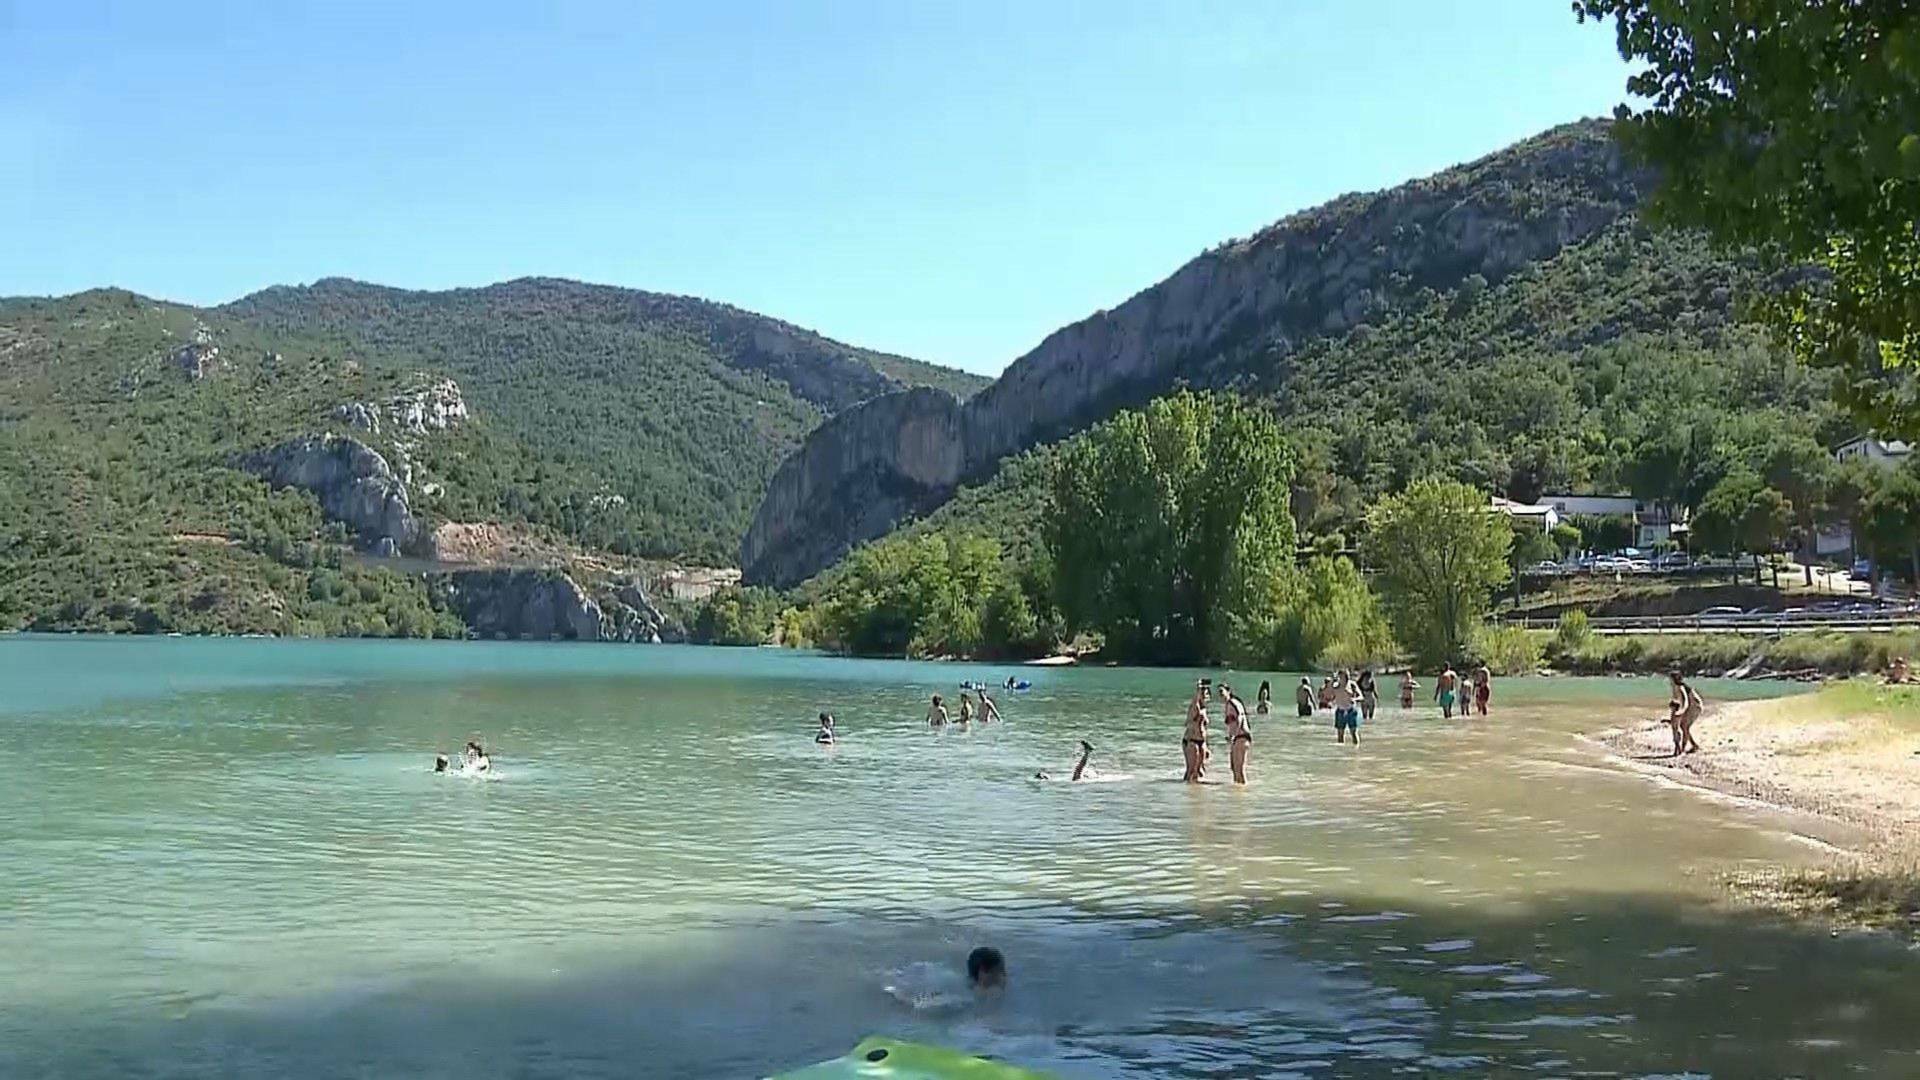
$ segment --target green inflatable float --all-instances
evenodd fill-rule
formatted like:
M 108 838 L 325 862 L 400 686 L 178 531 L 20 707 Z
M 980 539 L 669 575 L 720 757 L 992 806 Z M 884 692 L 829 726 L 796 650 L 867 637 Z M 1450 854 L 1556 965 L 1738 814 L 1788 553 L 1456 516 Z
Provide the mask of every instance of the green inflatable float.
M 867 1038 L 843 1057 L 775 1076 L 769 1080 L 840 1080 L 844 1078 L 860 1078 L 898 1080 L 1054 1080 L 1050 1075 L 970 1056 L 953 1050 L 876 1036 Z

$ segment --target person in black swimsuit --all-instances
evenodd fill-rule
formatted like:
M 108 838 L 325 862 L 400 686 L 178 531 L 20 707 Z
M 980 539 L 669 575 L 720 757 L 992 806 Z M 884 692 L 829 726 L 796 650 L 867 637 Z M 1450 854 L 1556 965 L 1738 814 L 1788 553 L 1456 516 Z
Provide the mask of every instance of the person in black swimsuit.
M 1207 745 L 1206 730 L 1207 721 L 1206 706 L 1208 695 L 1208 680 L 1203 679 L 1198 682 L 1188 707 L 1183 737 L 1183 757 L 1185 764 L 1184 781 L 1190 783 L 1199 782 L 1203 776 Z
M 1221 692 L 1224 702 L 1224 724 L 1229 740 L 1231 769 L 1235 783 L 1244 785 L 1246 781 L 1246 764 L 1252 742 L 1245 706 L 1226 685 L 1222 683 Z

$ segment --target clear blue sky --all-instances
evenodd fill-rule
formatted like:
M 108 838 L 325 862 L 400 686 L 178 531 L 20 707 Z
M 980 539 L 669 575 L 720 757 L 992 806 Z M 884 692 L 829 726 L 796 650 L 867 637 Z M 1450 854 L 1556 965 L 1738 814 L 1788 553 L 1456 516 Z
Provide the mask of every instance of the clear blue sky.
M 1627 78 L 1608 27 L 1577 24 L 1564 0 L 1261 0 L 1154 4 L 881 0 L 669 4 L 492 2 L 158 3 L 0 0 L 0 294 L 59 294 L 106 284 L 191 303 L 220 303 L 265 286 L 342 275 L 407 287 L 471 286 L 535 273 L 704 296 L 785 318 L 847 341 L 993 373 L 1059 325 L 1120 302 L 1205 248 L 1347 191 L 1382 188 L 1477 156 L 1557 123 L 1610 111 Z

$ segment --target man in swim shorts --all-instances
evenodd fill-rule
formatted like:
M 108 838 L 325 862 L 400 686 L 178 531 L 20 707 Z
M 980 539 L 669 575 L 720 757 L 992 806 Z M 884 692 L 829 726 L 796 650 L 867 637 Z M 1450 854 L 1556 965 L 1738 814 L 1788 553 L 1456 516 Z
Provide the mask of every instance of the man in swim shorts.
M 1357 746 L 1359 742 L 1358 734 L 1360 715 L 1356 702 L 1356 689 L 1347 671 L 1343 669 L 1337 675 L 1333 685 L 1334 723 L 1337 743 L 1345 742 L 1347 733 L 1351 732 L 1353 743 Z
M 1459 688 L 1459 677 L 1449 664 L 1437 679 L 1434 698 L 1441 706 L 1444 718 L 1452 719 L 1455 698 Z
M 996 706 L 983 687 L 977 693 L 980 703 L 980 721 L 984 723 L 1000 721 L 1001 717 Z

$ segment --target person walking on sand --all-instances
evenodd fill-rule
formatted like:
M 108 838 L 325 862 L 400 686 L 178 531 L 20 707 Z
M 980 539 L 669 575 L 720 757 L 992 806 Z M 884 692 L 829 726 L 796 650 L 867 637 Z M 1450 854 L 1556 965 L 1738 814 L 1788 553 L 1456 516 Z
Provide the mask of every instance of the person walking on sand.
M 1491 672 L 1487 663 L 1483 662 L 1476 667 L 1473 676 L 1473 704 L 1479 716 L 1487 716 L 1491 691 Z M 1463 700 L 1463 714 L 1465 709 Z
M 1402 672 L 1400 684 L 1400 705 L 1403 710 L 1411 710 L 1414 706 L 1414 698 L 1418 688 L 1416 681 L 1410 669 Z
M 1698 692 L 1687 683 L 1681 673 L 1676 670 L 1670 676 L 1676 718 L 1675 722 L 1676 744 L 1675 756 L 1684 753 L 1690 754 L 1701 749 L 1692 733 L 1693 726 L 1703 711 L 1704 703 Z
M 1203 679 L 1197 684 L 1187 710 L 1182 747 L 1185 766 L 1183 780 L 1188 783 L 1198 783 L 1204 774 L 1204 758 L 1207 742 L 1207 681 Z
M 1443 711 L 1443 718 L 1451 720 L 1456 695 L 1459 689 L 1460 679 L 1451 666 L 1447 665 L 1436 681 L 1434 700 L 1439 703 Z
M 934 694 L 931 698 L 931 703 L 927 715 L 927 723 L 932 727 L 941 728 L 947 725 L 949 717 L 940 694 Z
M 1222 683 L 1221 690 L 1224 701 L 1224 727 L 1229 740 L 1231 770 L 1235 784 L 1246 784 L 1246 767 L 1252 741 L 1244 703 L 1238 699 L 1226 685 Z
M 1271 710 L 1272 691 L 1270 681 L 1263 679 L 1257 691 L 1256 712 L 1260 715 L 1268 715 Z
M 1316 700 L 1314 691 L 1309 677 L 1303 676 L 1296 690 L 1297 713 L 1299 717 L 1306 718 L 1313 716 L 1315 710 Z

